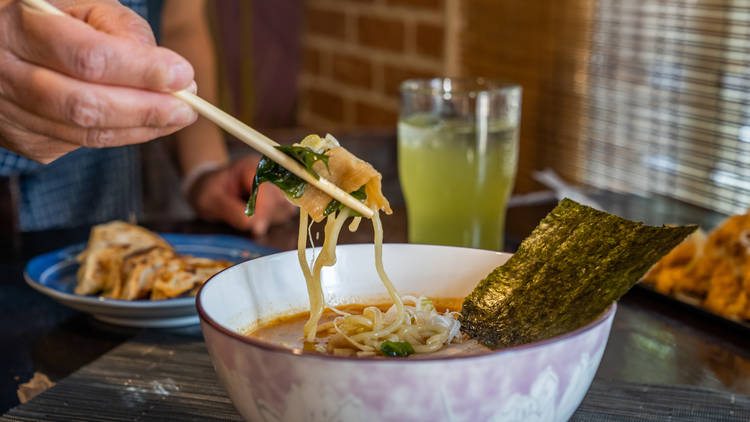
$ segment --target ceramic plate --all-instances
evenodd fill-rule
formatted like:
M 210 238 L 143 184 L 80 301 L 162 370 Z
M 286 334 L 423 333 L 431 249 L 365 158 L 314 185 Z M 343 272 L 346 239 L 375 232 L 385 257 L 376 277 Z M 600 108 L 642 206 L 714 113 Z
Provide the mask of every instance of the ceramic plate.
M 24 274 L 27 283 L 35 289 L 63 304 L 77 310 L 91 314 L 95 318 L 111 324 L 138 327 L 180 327 L 199 323 L 195 307 L 195 298 L 191 297 L 162 300 L 145 300 L 129 301 L 103 298 L 96 296 L 81 296 L 73 293 L 76 283 L 76 273 L 79 267 L 75 259 L 76 255 L 85 249 L 85 242 L 34 257 L 27 263 Z M 159 234 L 180 253 L 209 258 L 240 262 L 275 252 L 275 251 L 239 237 L 224 235 L 206 235 L 172 234 Z

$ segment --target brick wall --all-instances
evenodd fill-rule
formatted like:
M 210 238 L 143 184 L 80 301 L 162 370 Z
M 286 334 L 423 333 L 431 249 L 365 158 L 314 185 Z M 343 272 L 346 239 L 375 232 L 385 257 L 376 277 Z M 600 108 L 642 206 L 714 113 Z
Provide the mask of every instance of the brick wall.
M 305 12 L 302 40 L 303 61 L 300 79 L 298 123 L 312 130 L 333 132 L 340 127 L 380 126 L 395 129 L 399 104 L 398 87 L 402 80 L 415 77 L 452 76 L 481 76 L 520 83 L 523 88 L 523 99 L 519 164 L 515 192 L 527 192 L 542 188 L 532 177 L 534 170 L 550 167 L 573 182 L 581 180 L 572 165 L 584 125 L 586 86 L 585 80 L 594 0 L 558 0 L 546 2 L 503 0 L 303 0 Z
M 440 76 L 446 74 L 445 46 L 445 32 L 446 0 L 304 0 L 305 20 L 302 39 L 303 61 L 299 79 L 300 99 L 298 114 L 299 125 L 314 129 L 329 130 L 345 127 L 395 127 L 398 111 L 398 85 L 407 78 Z

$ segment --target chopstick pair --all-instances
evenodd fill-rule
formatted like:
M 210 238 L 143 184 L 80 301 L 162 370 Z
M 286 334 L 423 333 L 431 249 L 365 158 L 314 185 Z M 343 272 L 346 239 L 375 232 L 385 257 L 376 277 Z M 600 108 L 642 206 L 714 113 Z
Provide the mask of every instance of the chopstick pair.
M 322 177 L 316 179 L 299 163 L 276 148 L 279 144 L 227 113 L 200 97 L 184 89 L 171 94 L 189 105 L 201 115 L 248 145 L 293 173 L 309 184 L 314 186 L 353 210 L 368 218 L 372 218 L 374 212 L 361 202 L 326 179 Z M 26 5 L 41 12 L 54 15 L 65 16 L 63 12 L 44 0 L 20 0 Z

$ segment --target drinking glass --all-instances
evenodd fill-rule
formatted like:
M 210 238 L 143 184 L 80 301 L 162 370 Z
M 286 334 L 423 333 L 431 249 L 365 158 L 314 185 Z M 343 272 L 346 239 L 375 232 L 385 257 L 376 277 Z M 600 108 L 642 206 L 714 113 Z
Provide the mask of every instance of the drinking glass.
M 436 78 L 423 80 L 407 80 L 400 85 L 401 105 L 398 128 L 398 161 L 400 181 L 406 202 L 409 242 L 463 246 L 493 250 L 503 250 L 506 204 L 513 187 L 517 164 L 521 95 L 521 88 L 517 85 L 482 79 Z

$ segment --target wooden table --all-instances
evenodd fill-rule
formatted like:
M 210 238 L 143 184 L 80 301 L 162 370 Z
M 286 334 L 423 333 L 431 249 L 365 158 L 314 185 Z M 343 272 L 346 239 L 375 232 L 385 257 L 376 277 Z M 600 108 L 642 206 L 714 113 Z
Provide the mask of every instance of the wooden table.
M 195 337 L 188 335 L 175 336 L 147 332 L 123 344 L 70 376 L 24 405 L 18 406 L 0 418 L 4 422 L 56 421 L 61 420 L 92 421 L 162 421 L 166 420 L 214 421 L 241 420 L 222 387 L 218 383 L 205 347 L 199 336 Z M 590 421 L 602 422 L 629 421 L 691 421 L 742 422 L 750 420 L 750 397 L 730 394 L 708 389 L 688 386 L 652 385 L 613 380 L 597 377 L 571 420 L 579 422 Z
M 730 410 L 746 409 L 750 392 L 750 336 L 747 330 L 705 316 L 648 291 L 635 288 L 622 299 L 592 393 L 579 420 L 595 420 L 595 409 L 604 407 L 611 391 L 622 391 L 623 402 L 645 406 L 656 403 L 660 406 L 680 406 L 704 398 L 696 408 L 703 411 L 735 394 Z M 133 371 L 122 359 L 144 342 L 156 343 L 155 354 L 167 350 L 188 355 L 202 365 L 208 365 L 199 332 L 193 328 L 172 333 L 164 344 L 159 345 L 151 330 L 133 330 L 104 325 L 83 314 L 67 309 L 26 286 L 22 277 L 23 266 L 31 256 L 87 239 L 88 227 L 24 234 L 20 243 L 4 251 L 0 258 L 0 357 L 3 363 L 0 373 L 0 411 L 4 412 L 18 404 L 16 389 L 38 371 L 61 383 L 40 397 L 38 409 L 53 403 L 77 403 L 72 398 L 64 399 L 62 386 L 95 381 L 114 359 Z M 384 173 L 384 189 L 394 204 L 395 214 L 383 219 L 386 242 L 406 242 L 406 218 L 396 175 L 393 133 L 341 137 L 358 155 L 369 158 Z M 723 216 L 663 198 L 646 199 L 603 192 L 596 197 L 609 211 L 653 224 L 698 222 L 710 227 Z M 512 251 L 554 204 L 545 203 L 508 210 L 507 248 Z M 149 222 L 148 226 L 158 231 L 192 233 L 230 233 L 243 236 L 225 226 L 196 222 Z M 255 242 L 281 250 L 293 249 L 296 245 L 296 221 L 274 227 L 266 236 L 251 238 Z M 364 223 L 358 233 L 342 232 L 342 243 L 371 242 L 372 230 Z M 221 412 L 232 412 L 219 386 L 211 386 L 210 400 L 223 403 Z M 123 394 L 128 391 L 125 386 L 113 387 L 100 379 L 101 383 L 90 388 L 123 388 Z M 214 375 L 209 371 L 201 375 L 202 382 Z M 13 412 L 32 408 L 33 401 Z M 184 397 L 169 406 L 186 404 Z M 157 332 L 156 338 L 167 338 L 163 332 Z M 714 420 L 748 420 L 718 418 Z M 615 417 L 606 420 L 626 420 Z M 151 376 L 144 372 L 139 377 Z

